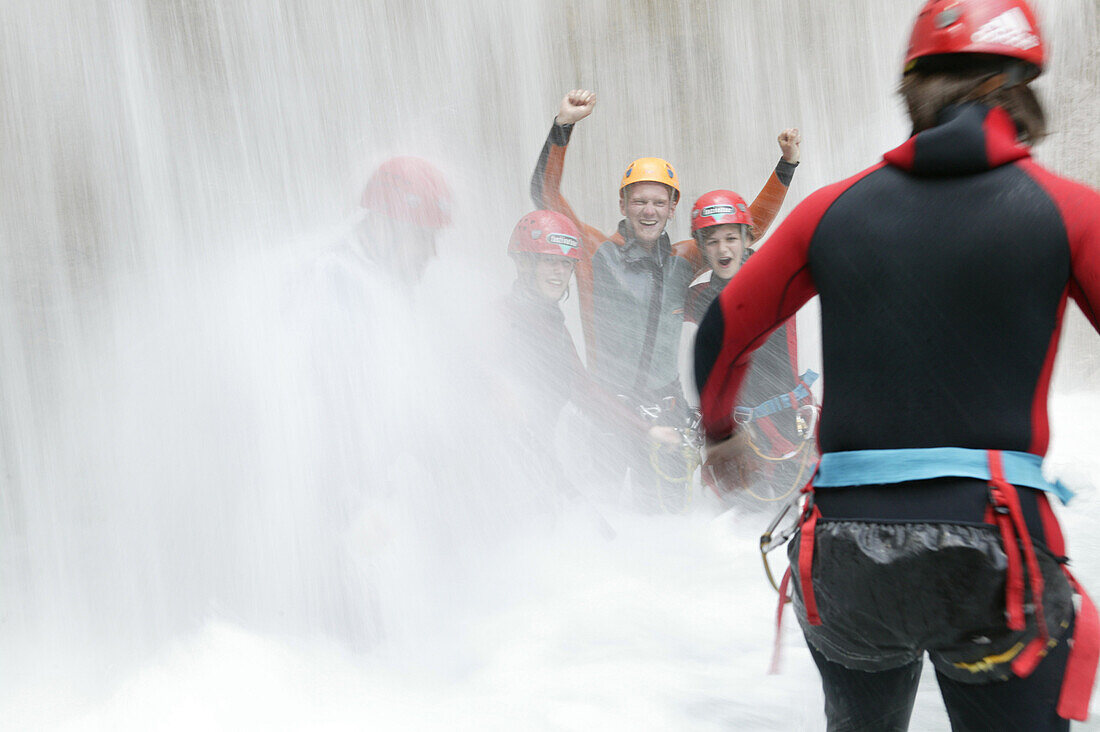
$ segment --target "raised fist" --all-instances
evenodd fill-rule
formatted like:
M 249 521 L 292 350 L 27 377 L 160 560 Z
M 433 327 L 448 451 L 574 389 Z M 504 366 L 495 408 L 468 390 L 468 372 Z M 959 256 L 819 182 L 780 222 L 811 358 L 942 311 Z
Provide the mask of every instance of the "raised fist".
M 790 128 L 782 131 L 778 137 L 778 142 L 782 152 L 782 156 L 785 161 L 793 164 L 799 162 L 801 137 L 798 128 Z
M 556 118 L 556 123 L 560 125 L 573 124 L 588 116 L 593 110 L 596 100 L 596 93 L 583 89 L 575 89 L 568 93 L 562 100 L 560 108 Z

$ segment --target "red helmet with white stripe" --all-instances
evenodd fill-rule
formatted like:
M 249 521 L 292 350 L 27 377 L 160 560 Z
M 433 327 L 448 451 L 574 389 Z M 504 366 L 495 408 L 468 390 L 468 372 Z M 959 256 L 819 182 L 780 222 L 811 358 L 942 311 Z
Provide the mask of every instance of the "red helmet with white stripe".
M 563 214 L 547 210 L 537 210 L 522 217 L 514 228 L 508 247 L 509 254 L 523 253 L 544 254 L 562 256 L 577 261 L 581 260 L 580 232 L 571 220 Z
M 753 222 L 749 207 L 741 196 L 734 192 L 726 190 L 714 190 L 700 196 L 693 206 L 691 218 L 691 231 L 693 236 L 702 229 L 725 224 L 743 224 L 751 227 Z
M 1037 76 L 1042 70 L 1045 62 L 1045 48 L 1035 13 L 1025 0 L 930 0 L 921 10 L 914 26 L 905 60 L 905 72 L 915 69 L 921 59 L 952 54 L 981 54 L 1013 58 L 1031 65 L 1029 77 Z

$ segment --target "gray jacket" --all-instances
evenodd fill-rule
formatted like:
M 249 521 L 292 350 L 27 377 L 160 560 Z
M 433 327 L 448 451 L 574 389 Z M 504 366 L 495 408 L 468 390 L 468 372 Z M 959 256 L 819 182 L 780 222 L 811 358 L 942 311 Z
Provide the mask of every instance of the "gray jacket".
M 640 402 L 649 400 L 651 395 L 666 392 L 678 382 L 677 354 L 684 317 L 685 297 L 694 274 L 691 262 L 673 255 L 669 236 L 663 232 L 654 250 L 648 250 L 635 240 L 625 219 L 619 225 L 619 231 L 626 243 L 622 246 L 610 241 L 602 243 L 593 258 L 593 314 L 599 357 L 593 366 L 596 377 L 618 393 L 632 396 Z

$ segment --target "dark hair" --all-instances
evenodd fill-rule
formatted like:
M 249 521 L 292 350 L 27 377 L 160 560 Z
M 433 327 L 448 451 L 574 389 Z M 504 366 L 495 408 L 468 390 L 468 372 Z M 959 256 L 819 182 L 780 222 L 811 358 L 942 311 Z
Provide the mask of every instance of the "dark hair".
M 1028 83 L 1039 73 L 1036 67 L 995 56 L 985 56 L 978 54 L 956 54 L 925 59 L 914 69 L 903 75 L 899 91 L 905 101 L 915 134 L 936 125 L 941 111 L 952 104 L 973 102 L 1002 107 L 1012 118 L 1016 125 L 1020 141 L 1033 146 L 1047 134 L 1045 114 L 1039 99 Z M 1003 74 L 1001 84 L 994 80 Z
M 746 249 L 755 241 L 754 228 L 746 224 L 734 224 L 739 227 L 742 240 Z M 701 249 L 704 245 L 704 241 L 708 231 L 724 224 L 719 224 L 702 228 L 692 233 L 692 237 Z

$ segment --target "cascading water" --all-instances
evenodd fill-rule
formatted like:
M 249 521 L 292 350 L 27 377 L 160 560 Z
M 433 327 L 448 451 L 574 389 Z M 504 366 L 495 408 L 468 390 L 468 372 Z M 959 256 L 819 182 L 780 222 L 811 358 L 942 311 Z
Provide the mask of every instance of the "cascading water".
M 760 574 L 754 544 L 766 516 L 713 522 L 705 509 L 684 517 L 611 516 L 620 536 L 605 542 L 581 512 L 555 511 L 505 449 L 491 415 L 486 314 L 513 277 L 504 247 L 514 221 L 530 208 L 527 180 L 561 94 L 579 85 L 599 92 L 597 109 L 573 134 L 563 188 L 581 218 L 609 232 L 619 217 L 614 189 L 626 161 L 657 154 L 676 163 L 688 199 L 717 186 L 755 194 L 776 161 L 779 129 L 800 126 L 805 150 L 784 211 L 810 191 L 867 166 L 908 132 L 895 90 L 906 33 L 920 2 L 771 0 L 545 2 L 392 0 L 248 3 L 195 0 L 76 2 L 7 3 L 0 24 L 0 160 L 4 162 L 0 222 L 0 726 L 6 729 L 268 729 L 453 728 L 822 729 L 817 679 L 792 630 L 785 676 L 765 677 L 774 599 Z M 453 222 L 415 295 L 376 286 L 365 302 L 370 325 L 349 339 L 339 309 L 313 275 L 326 250 L 350 232 L 355 200 L 376 163 L 402 152 L 429 157 L 445 171 L 454 190 Z M 1037 157 L 1058 171 L 1100 186 L 1100 12 L 1094 0 L 1035 0 L 1053 52 L 1048 74 L 1038 84 L 1052 122 Z M 1054 401 L 1053 465 L 1081 494 L 1064 516 L 1082 582 L 1100 588 L 1100 543 L 1087 530 L 1099 518 L 1095 412 L 1100 403 L 1100 345 L 1076 311 L 1066 329 Z M 947 729 L 933 689 L 923 689 L 914 728 Z M 687 234 L 682 211 L 672 233 Z

